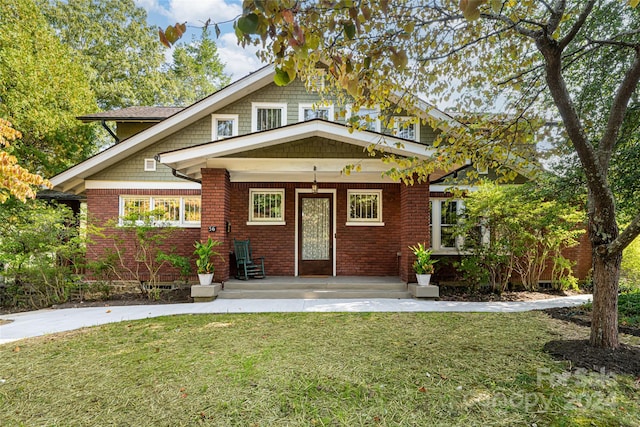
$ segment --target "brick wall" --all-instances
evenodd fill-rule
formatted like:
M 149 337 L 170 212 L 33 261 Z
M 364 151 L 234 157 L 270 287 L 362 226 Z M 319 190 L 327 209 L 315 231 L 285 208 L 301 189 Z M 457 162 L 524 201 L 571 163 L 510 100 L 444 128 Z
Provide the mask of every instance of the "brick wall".
M 215 274 L 214 281 L 226 281 L 229 277 L 229 254 L 232 249 L 230 236 L 226 231 L 226 224 L 231 221 L 231 196 L 229 174 L 225 169 L 202 169 L 202 189 L 201 222 L 200 240 L 204 242 L 210 237 L 223 243 L 216 249 L 224 258 L 214 257 Z M 210 230 L 210 227 L 215 227 L 215 231 Z
M 105 260 L 105 254 L 114 250 L 116 242 L 120 239 L 126 239 L 119 246 L 124 248 L 129 268 L 135 268 L 132 255 L 135 251 L 133 240 L 129 238 L 125 231 L 116 227 L 109 226 L 116 223 L 119 215 L 119 195 L 147 195 L 151 196 L 172 195 L 178 196 L 201 195 L 199 190 L 144 190 L 100 189 L 88 189 L 87 194 L 87 201 L 89 220 L 92 224 L 104 227 L 103 236 L 94 235 L 87 247 L 87 257 L 89 261 Z M 177 228 L 173 233 L 170 239 L 160 248 L 169 253 L 174 247 L 177 254 L 192 258 L 193 248 L 193 242 L 200 237 L 200 228 Z M 163 269 L 160 275 L 160 281 L 172 281 L 180 279 L 178 271 L 170 267 Z M 131 275 L 121 271 L 125 279 L 134 279 Z M 143 274 L 143 279 L 148 275 Z
M 419 243 L 423 243 L 428 247 L 430 244 L 430 231 L 429 224 L 430 220 L 429 203 L 429 185 L 424 183 L 420 184 L 417 183 L 411 186 L 402 185 L 400 193 L 401 227 L 401 246 L 400 269 L 400 279 L 406 282 L 415 282 L 416 280 L 412 265 L 416 258 L 408 247 Z

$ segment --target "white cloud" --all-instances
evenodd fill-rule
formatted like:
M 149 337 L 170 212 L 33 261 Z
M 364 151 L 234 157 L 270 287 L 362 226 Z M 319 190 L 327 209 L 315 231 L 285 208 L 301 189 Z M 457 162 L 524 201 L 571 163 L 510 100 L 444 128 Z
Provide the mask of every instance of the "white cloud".
M 237 40 L 235 34 L 230 33 L 226 33 L 221 35 L 217 42 L 219 55 L 221 59 L 226 65 L 225 72 L 231 75 L 232 80 L 236 80 L 264 66 L 256 56 L 255 53 L 257 49 L 251 45 L 246 48 L 243 48 L 237 44 Z
M 201 24 L 210 19 L 214 22 L 222 22 L 232 19 L 241 14 L 242 10 L 239 4 L 231 4 L 223 0 L 169 0 L 168 4 L 165 10 L 168 17 L 177 22 L 186 22 L 195 25 Z M 141 0 L 141 2 L 153 2 L 157 0 Z

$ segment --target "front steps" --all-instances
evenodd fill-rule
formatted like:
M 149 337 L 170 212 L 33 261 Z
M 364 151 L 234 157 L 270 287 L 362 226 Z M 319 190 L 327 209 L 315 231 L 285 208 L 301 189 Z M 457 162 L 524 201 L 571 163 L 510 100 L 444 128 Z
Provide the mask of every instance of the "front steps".
M 224 283 L 224 289 L 218 294 L 218 298 L 225 299 L 360 299 L 385 298 L 398 299 L 412 298 L 406 284 L 397 277 L 351 277 L 342 276 L 338 277 L 268 277 L 264 279 L 255 279 L 247 281 L 232 279 Z

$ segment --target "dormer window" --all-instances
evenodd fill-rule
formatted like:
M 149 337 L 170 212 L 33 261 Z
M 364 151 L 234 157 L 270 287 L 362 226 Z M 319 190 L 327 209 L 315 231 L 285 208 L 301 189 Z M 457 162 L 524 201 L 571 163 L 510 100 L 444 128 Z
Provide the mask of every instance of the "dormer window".
M 252 132 L 257 132 L 272 129 L 287 125 L 287 103 L 252 103 Z

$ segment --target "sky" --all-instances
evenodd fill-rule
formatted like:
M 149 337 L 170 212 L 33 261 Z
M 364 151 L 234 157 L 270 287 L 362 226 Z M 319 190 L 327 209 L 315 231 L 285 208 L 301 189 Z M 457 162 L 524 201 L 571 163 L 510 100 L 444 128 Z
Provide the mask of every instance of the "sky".
M 227 0 L 134 0 L 136 5 L 146 10 L 148 15 L 148 24 L 165 29 L 167 25 L 187 22 L 187 33 L 183 36 L 182 40 L 187 42 L 191 40 L 193 36 L 198 36 L 205 22 L 209 19 L 213 22 L 223 22 L 234 18 L 241 14 L 241 1 Z M 220 58 L 225 64 L 225 71 L 234 81 L 264 66 L 255 55 L 255 49 L 245 49 L 239 46 L 231 24 L 221 24 L 220 28 L 222 33 L 216 41 Z

